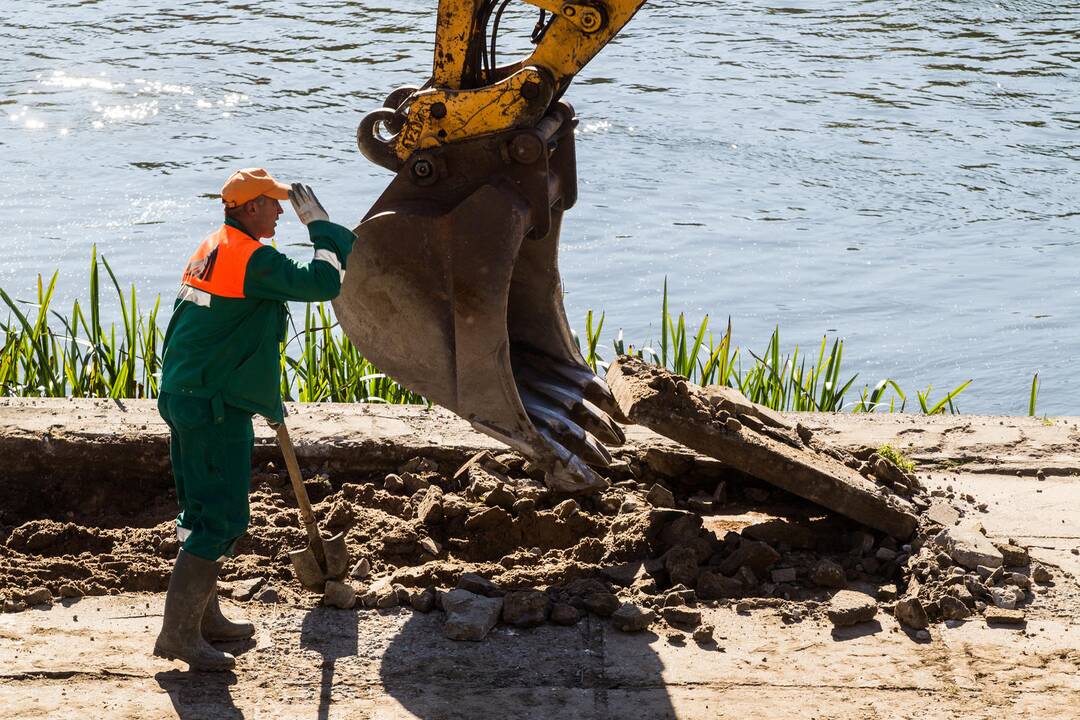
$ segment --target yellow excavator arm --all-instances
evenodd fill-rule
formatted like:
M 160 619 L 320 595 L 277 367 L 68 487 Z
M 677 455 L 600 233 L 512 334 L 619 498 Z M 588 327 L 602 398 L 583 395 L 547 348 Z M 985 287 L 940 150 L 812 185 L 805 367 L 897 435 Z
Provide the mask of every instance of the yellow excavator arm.
M 583 67 L 627 24 L 646 0 L 606 0 L 602 2 L 554 2 L 550 0 L 526 0 L 543 12 L 534 32 L 535 48 L 530 57 L 508 66 L 492 67 L 494 59 L 487 42 L 489 21 L 494 12 L 496 25 L 507 3 L 496 0 L 440 0 L 432 77 L 423 89 L 405 88 L 389 95 L 385 109 L 368 114 L 358 129 L 358 144 L 366 158 L 395 171 L 417 150 L 428 149 L 499 131 L 535 126 Z M 384 130 L 392 133 L 388 138 L 381 135 Z
M 508 0 L 440 0 L 432 77 L 420 87 L 399 88 L 361 121 L 356 138 L 363 156 L 397 174 L 356 229 L 357 238 L 335 311 L 347 335 L 362 353 L 397 381 L 469 420 L 473 426 L 517 449 L 544 471 L 548 485 L 563 492 L 589 492 L 606 484 L 592 468 L 607 466 L 612 457 L 604 445 L 622 444 L 625 436 L 612 418 L 621 416 L 608 388 L 584 361 L 566 321 L 557 261 L 562 214 L 576 202 L 577 189 L 573 109 L 560 99 L 576 73 L 624 27 L 645 0 L 527 1 L 539 9 L 532 55 L 519 62 L 499 67 L 496 54 L 498 26 Z

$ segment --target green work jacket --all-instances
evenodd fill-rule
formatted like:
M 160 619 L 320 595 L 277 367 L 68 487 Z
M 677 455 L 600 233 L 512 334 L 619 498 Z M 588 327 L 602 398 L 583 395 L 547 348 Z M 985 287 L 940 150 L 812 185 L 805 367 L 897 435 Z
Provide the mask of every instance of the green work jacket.
M 347 228 L 327 221 L 312 221 L 307 228 L 316 253 L 310 263 L 299 264 L 272 247 L 256 241 L 236 222 L 226 218 L 225 224 L 205 239 L 187 265 L 164 341 L 161 391 L 209 399 L 220 409 L 223 403 L 280 422 L 284 419 L 281 397 L 281 342 L 285 339 L 288 319 L 287 301 L 313 302 L 330 300 L 338 295 L 355 235 Z

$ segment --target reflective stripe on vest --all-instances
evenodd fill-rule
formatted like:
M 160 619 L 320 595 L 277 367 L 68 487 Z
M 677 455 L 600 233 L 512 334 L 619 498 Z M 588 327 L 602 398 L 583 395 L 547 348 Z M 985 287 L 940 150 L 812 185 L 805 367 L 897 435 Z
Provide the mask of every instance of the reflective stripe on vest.
M 263 245 L 239 230 L 228 225 L 223 226 L 205 238 L 187 264 L 182 279 L 183 285 L 216 296 L 230 298 L 243 298 L 247 265 L 251 255 Z
M 330 250 L 324 249 L 320 249 L 315 251 L 313 260 L 326 262 L 336 269 L 339 275 L 339 280 L 344 283 L 345 271 L 336 253 Z

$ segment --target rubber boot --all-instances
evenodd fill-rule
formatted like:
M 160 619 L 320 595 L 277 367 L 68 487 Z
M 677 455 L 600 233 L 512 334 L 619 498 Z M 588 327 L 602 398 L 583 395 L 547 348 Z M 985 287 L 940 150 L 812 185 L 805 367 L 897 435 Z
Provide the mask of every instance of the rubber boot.
M 202 635 L 208 641 L 240 641 L 248 639 L 254 635 L 255 629 L 253 624 L 248 622 L 234 622 L 229 620 L 222 614 L 218 600 L 217 585 L 211 592 L 202 617 Z
M 232 669 L 235 665 L 235 658 L 230 654 L 214 648 L 202 637 L 201 626 L 202 617 L 212 591 L 216 590 L 216 582 L 220 564 L 197 557 L 180 550 L 170 580 L 165 603 L 163 625 L 154 647 L 154 655 L 168 659 L 180 659 L 187 663 L 192 670 L 223 671 Z

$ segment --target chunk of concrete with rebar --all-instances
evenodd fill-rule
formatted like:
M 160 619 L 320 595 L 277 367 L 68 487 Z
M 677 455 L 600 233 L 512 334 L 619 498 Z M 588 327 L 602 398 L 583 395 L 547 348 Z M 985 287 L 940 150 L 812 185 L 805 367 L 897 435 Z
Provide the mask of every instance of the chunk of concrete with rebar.
M 874 483 L 824 450 L 805 444 L 797 432 L 761 422 L 762 413 L 732 415 L 730 402 L 713 403 L 708 390 L 638 359 L 624 356 L 609 367 L 607 382 L 623 413 L 633 422 L 643 425 L 700 453 L 716 458 L 729 466 L 863 524 L 901 539 L 910 538 L 918 522 L 906 501 Z

